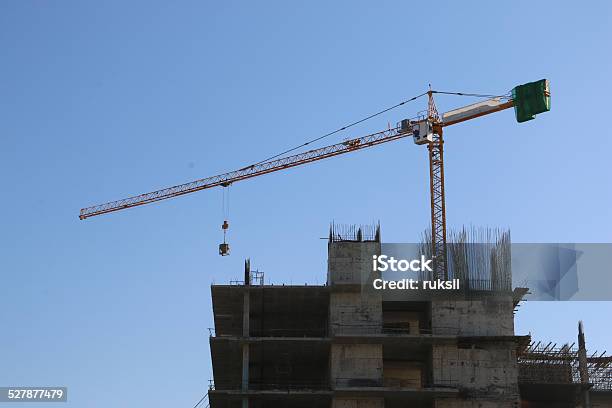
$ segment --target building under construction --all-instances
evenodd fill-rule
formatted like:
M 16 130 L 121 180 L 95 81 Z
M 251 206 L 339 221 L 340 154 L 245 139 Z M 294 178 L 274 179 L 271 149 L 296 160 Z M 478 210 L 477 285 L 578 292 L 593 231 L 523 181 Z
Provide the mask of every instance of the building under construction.
M 525 407 L 612 407 L 612 358 L 602 353 L 588 354 L 581 327 L 577 346 L 532 343 L 531 337 L 514 333 L 514 315 L 526 289 L 512 289 L 505 273 L 491 272 L 488 285 L 472 285 L 468 295 L 459 298 L 445 297 L 414 301 L 389 301 L 378 291 L 364 291 L 362 279 L 364 270 L 371 270 L 372 256 L 381 254 L 380 229 L 367 231 L 358 228 L 329 233 L 327 283 L 323 285 L 266 285 L 262 274 L 251 271 L 247 262 L 243 281 L 211 286 L 215 328 L 211 330 L 210 345 L 214 378 L 209 387 L 208 402 L 212 408 L 274 408 L 278 407 L 343 408 L 458 407 L 462 408 Z M 465 274 L 461 279 L 467 283 L 474 278 Z

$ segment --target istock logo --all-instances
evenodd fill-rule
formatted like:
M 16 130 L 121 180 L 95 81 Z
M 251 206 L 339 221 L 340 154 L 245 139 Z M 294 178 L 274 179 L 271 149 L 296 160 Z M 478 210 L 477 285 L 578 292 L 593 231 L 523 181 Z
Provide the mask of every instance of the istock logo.
M 433 272 L 431 265 L 432 261 L 431 259 L 427 259 L 422 254 L 420 259 L 407 260 L 403 259 L 398 260 L 393 257 L 389 257 L 386 255 L 373 255 L 373 271 L 383 272 L 388 271 L 399 271 L 403 272 L 410 271 L 416 272 L 421 271 L 421 272 L 426 271 Z

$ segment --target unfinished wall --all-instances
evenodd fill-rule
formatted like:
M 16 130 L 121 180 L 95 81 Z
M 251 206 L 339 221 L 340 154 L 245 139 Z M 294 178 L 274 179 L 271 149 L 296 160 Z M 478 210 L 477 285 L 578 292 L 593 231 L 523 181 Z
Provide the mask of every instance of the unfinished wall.
M 361 399 L 349 398 L 335 398 L 333 401 L 332 408 L 384 408 L 384 400 L 379 398 L 380 399 Z
M 383 331 L 386 333 L 394 333 L 398 334 L 400 333 L 416 335 L 420 333 L 421 320 L 423 319 L 423 314 L 419 312 L 409 311 L 383 311 Z
M 367 334 L 380 333 L 382 325 L 382 298 L 379 291 L 369 290 L 361 285 L 372 277 L 372 256 L 380 254 L 380 243 L 374 242 L 331 242 L 328 247 L 328 283 L 331 287 L 329 318 L 330 332 L 332 336 L 342 334 Z
M 383 352 L 382 345 L 378 344 L 333 344 L 331 348 L 331 382 L 333 388 L 352 387 L 364 387 L 381 386 L 382 382 L 383 368 Z
M 484 400 L 482 399 L 476 400 L 446 399 L 438 399 L 433 406 L 436 408 L 520 408 L 520 401 L 517 399 L 513 399 L 501 401 L 497 400 Z
M 515 351 L 511 344 L 501 343 L 489 343 L 472 346 L 474 348 L 460 348 L 455 345 L 434 345 L 432 356 L 433 372 L 433 385 L 450 386 L 457 387 L 470 397 L 503 398 L 518 396 L 519 392 L 518 385 L 518 366 Z
M 380 255 L 381 251 L 381 245 L 377 242 L 331 242 L 328 246 L 328 277 L 327 281 L 329 285 L 362 285 L 372 273 L 372 265 L 373 255 Z
M 399 387 L 420 389 L 422 386 L 423 364 L 419 362 L 405 361 L 383 360 L 383 382 L 385 387 Z
M 514 336 L 513 306 L 512 299 L 508 296 L 492 296 L 471 300 L 432 300 L 432 329 L 434 334 L 470 336 Z
M 330 296 L 330 309 L 329 313 L 330 331 L 331 335 L 369 334 L 380 333 L 382 325 L 382 307 L 381 296 L 377 294 L 368 294 L 364 297 L 361 292 L 332 292 Z
M 612 408 L 612 392 L 606 391 L 601 392 L 595 391 L 591 391 L 590 395 L 591 397 L 591 408 Z

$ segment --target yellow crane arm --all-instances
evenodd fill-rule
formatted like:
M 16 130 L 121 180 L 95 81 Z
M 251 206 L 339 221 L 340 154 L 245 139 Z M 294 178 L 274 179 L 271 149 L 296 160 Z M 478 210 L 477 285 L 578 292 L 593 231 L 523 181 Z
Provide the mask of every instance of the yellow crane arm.
M 262 162 L 233 171 L 213 176 L 143 194 L 80 209 L 79 219 L 83 220 L 95 216 L 138 206 L 171 198 L 218 186 L 226 187 L 234 182 L 293 167 L 366 148 L 411 136 L 412 133 L 403 132 L 400 128 L 396 127 L 372 134 L 290 156 Z

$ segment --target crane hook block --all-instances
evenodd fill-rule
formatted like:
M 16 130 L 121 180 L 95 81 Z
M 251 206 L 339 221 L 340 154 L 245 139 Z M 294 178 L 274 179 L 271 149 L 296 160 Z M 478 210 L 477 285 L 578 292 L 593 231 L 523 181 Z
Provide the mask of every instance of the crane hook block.
M 229 228 L 229 224 L 227 220 L 224 220 L 223 225 L 222 223 L 222 228 L 223 230 L 227 230 Z
M 230 249 L 229 244 L 225 243 L 220 244 L 219 247 L 219 255 L 224 256 L 226 256 L 230 254 Z

